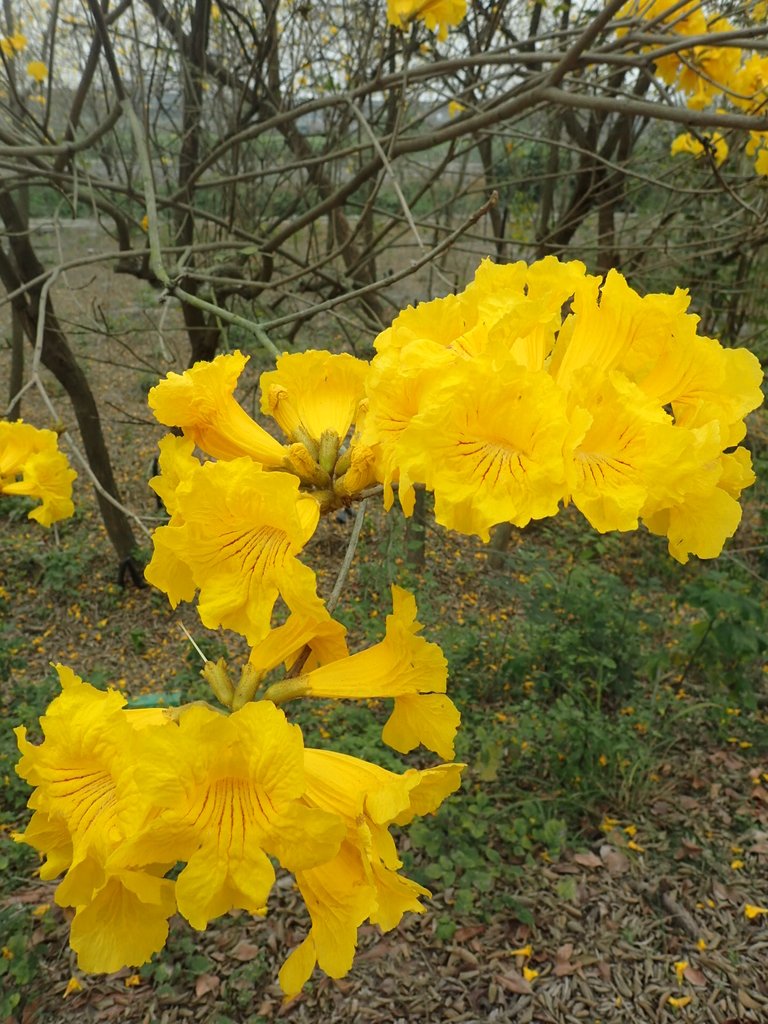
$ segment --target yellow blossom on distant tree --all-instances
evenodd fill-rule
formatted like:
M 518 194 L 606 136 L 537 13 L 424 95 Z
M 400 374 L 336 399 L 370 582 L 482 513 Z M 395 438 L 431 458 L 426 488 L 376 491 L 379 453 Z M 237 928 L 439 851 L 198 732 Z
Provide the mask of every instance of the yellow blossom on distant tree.
M 447 39 L 448 29 L 460 24 L 466 14 L 467 0 L 387 0 L 387 18 L 390 24 L 403 29 L 412 21 L 423 21 L 428 29 L 435 31 L 441 41 Z
M 45 81 L 48 76 L 48 70 L 45 64 L 40 61 L 31 61 L 27 66 L 27 74 L 31 77 L 38 83 Z
M 36 428 L 20 420 L 15 422 L 0 421 L 0 494 L 25 496 L 38 499 L 42 502 L 28 513 L 28 518 L 33 519 L 46 526 L 72 516 L 75 510 L 71 498 L 73 481 L 77 475 L 70 467 L 66 457 L 58 448 L 58 437 L 54 431 Z
M 677 155 L 681 153 L 687 153 L 699 158 L 709 154 L 719 168 L 728 157 L 729 146 L 720 132 L 715 131 L 711 133 L 702 132 L 698 138 L 689 133 L 677 135 L 671 144 L 671 155 Z

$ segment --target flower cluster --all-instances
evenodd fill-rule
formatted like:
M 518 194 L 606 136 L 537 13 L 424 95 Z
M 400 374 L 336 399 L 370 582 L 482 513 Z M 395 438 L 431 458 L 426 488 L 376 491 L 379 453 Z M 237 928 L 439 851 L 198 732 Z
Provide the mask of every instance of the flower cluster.
M 430 31 L 437 31 L 438 37 L 443 42 L 447 37 L 448 29 L 459 25 L 465 16 L 467 5 L 466 0 L 387 0 L 387 18 L 389 23 L 402 29 L 414 21 L 422 21 Z
M 768 103 L 768 56 L 747 52 L 735 46 L 721 45 L 714 39 L 710 42 L 700 42 L 671 53 L 666 52 L 653 59 L 655 71 L 667 85 L 682 93 L 688 106 L 697 110 L 726 101 L 745 113 L 756 114 L 764 112 Z M 619 14 L 625 18 L 639 18 L 651 25 L 654 32 L 667 35 L 703 39 L 732 31 L 735 26 L 721 14 L 708 16 L 698 0 L 686 0 L 682 4 L 669 0 L 630 0 Z M 684 133 L 673 141 L 671 154 L 688 153 L 698 157 L 710 153 L 716 165 L 722 164 L 728 155 L 728 144 L 719 132 L 711 135 Z M 755 158 L 754 168 L 757 175 L 768 175 L 768 132 L 753 131 L 745 149 L 746 155 Z M 764 4 L 752 4 L 755 21 L 764 16 Z M 658 45 L 649 44 L 640 48 L 645 52 L 654 52 Z
M 23 52 L 27 46 L 27 38 L 21 33 L 17 31 L 9 36 L 0 36 L 0 50 L 6 58 L 13 58 L 15 54 Z
M 246 413 L 233 394 L 247 357 L 238 352 L 169 376 L 150 392 L 149 403 L 160 421 L 181 431 L 160 441 L 159 475 L 151 482 L 171 518 L 153 534 L 154 553 L 145 575 L 175 603 L 197 597 L 203 623 L 245 635 L 252 651 L 235 685 L 224 661 L 206 663 L 202 673 L 222 708 L 197 703 L 173 712 L 128 710 L 119 692 L 100 692 L 59 666 L 63 691 L 41 721 L 45 741 L 34 747 L 19 729 L 20 773 L 35 789 L 29 805 L 36 811 L 22 839 L 47 856 L 44 878 L 64 873 L 55 899 L 75 909 L 70 939 L 83 971 L 108 971 L 144 962 L 165 944 L 169 917 L 177 910 L 197 930 L 233 908 L 264 916 L 277 864 L 292 873 L 309 909 L 310 933 L 284 964 L 279 977 L 286 994 L 298 993 L 316 964 L 336 978 L 352 966 L 358 927 L 366 920 L 390 930 L 407 910 L 420 911 L 426 889 L 397 873 L 401 864 L 387 827 L 433 811 L 459 784 L 463 765 L 452 763 L 399 775 L 351 756 L 305 748 L 299 727 L 289 723 L 281 706 L 303 697 L 393 701 L 381 738 L 403 754 L 421 745 L 450 761 L 461 716 L 446 694 L 447 666 L 439 647 L 421 637 L 414 596 L 396 586 L 382 641 L 350 655 L 343 628 L 317 595 L 315 574 L 297 557 L 314 532 L 321 513 L 346 505 L 374 482 L 375 453 L 359 441 L 355 424 L 363 417 L 367 364 L 350 356 L 316 352 L 285 355 L 261 379 L 262 409 L 285 433 L 281 443 Z M 266 676 L 283 663 L 292 671 L 267 687 Z
M 41 720 L 43 743 L 30 744 L 23 726 L 16 730 L 22 755 L 17 771 L 36 789 L 29 803 L 35 812 L 24 834 L 16 837 L 46 856 L 40 874 L 45 880 L 64 874 L 54 897 L 61 906 L 74 908 L 70 939 L 83 971 L 108 972 L 147 960 L 166 943 L 169 917 L 177 910 L 195 929 L 204 929 L 211 920 L 237 907 L 263 917 L 275 876 L 274 860 L 293 874 L 310 911 L 311 931 L 282 967 L 280 981 L 287 995 L 299 992 L 317 962 L 330 976 L 341 977 L 352 966 L 358 926 L 367 919 L 385 929 L 393 928 L 407 910 L 421 912 L 425 888 L 397 873 L 400 863 L 388 827 L 434 811 L 458 786 L 462 765 L 450 764 L 398 774 L 346 755 L 304 747 L 301 732 L 270 699 L 251 702 L 226 717 L 207 705 L 190 705 L 173 715 L 160 709 L 128 710 L 120 693 L 99 691 L 62 666 L 57 666 L 62 689 Z M 165 877 L 182 862 L 174 880 Z
M 146 571 L 147 580 L 168 594 L 173 606 L 199 592 L 199 611 L 205 626 L 222 626 L 243 634 L 253 646 L 268 636 L 274 604 L 280 596 L 292 613 L 316 618 L 317 600 L 315 574 L 297 558 L 314 532 L 321 514 L 343 506 L 375 481 L 373 452 L 353 435 L 348 444 L 344 443 L 362 409 L 368 364 L 351 356 L 315 351 L 280 356 L 276 370 L 262 375 L 262 407 L 285 432 L 286 444 L 278 441 L 246 413 L 234 396 L 235 386 L 248 358 L 237 351 L 197 365 L 183 374 L 171 374 L 149 393 L 149 403 L 161 423 L 182 429 L 182 437 L 168 436 L 161 442 L 160 475 L 151 482 L 171 515 L 170 522 L 153 533 L 154 555 Z M 193 454 L 195 446 L 218 461 L 201 463 Z
M 19 420 L 15 422 L 0 421 L 0 494 L 22 495 L 38 499 L 42 502 L 29 512 L 29 517 L 46 526 L 74 515 L 74 507 L 71 499 L 72 483 L 77 474 L 70 468 L 65 455 L 57 447 L 58 438 L 54 431 L 36 428 Z
M 547 258 L 529 266 L 523 262 L 502 266 L 483 260 L 473 282 L 461 293 L 406 309 L 378 338 L 367 384 L 369 405 L 360 439 L 375 448 L 387 506 L 392 503 L 392 483 L 398 481 L 400 502 L 408 515 L 413 507 L 413 484 L 422 483 L 435 494 L 435 517 L 444 526 L 488 540 L 490 527 L 506 521 L 524 527 L 529 521 L 555 515 L 561 506 L 572 501 L 598 531 L 637 529 L 640 519 L 652 532 L 667 536 L 672 557 L 684 562 L 691 555 L 716 557 L 740 521 L 739 492 L 754 481 L 748 450 L 737 446 L 745 433 L 744 416 L 762 402 L 759 360 L 744 349 L 724 349 L 717 341 L 697 335 L 697 317 L 687 313 L 688 293 L 638 295 L 615 270 L 605 280 L 586 274 L 583 264 Z

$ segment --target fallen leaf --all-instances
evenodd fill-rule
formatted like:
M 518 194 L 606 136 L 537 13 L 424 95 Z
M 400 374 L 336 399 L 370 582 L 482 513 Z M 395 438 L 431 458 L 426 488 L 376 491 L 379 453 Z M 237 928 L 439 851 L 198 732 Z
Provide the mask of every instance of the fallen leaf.
M 677 851 L 675 852 L 674 857 L 677 861 L 690 857 L 698 857 L 702 852 L 702 846 L 692 840 L 683 838 Z
M 732 890 L 717 880 L 714 880 L 712 884 L 712 893 L 714 898 L 719 901 L 741 902 L 735 898 Z
M 581 866 L 588 868 L 598 868 L 604 866 L 601 858 L 594 853 L 590 852 L 585 852 L 583 853 L 577 853 L 573 855 L 573 862 Z
M 756 1001 L 743 989 L 739 989 L 737 994 L 740 1005 L 748 1009 L 756 1010 L 760 1010 L 763 1008 L 763 1004 Z
M 261 947 L 242 939 L 234 948 L 230 954 L 234 959 L 244 962 L 254 959 L 261 951 Z
M 626 855 L 620 851 L 606 844 L 600 847 L 600 856 L 609 874 L 613 876 L 617 876 L 625 873 L 629 870 L 630 864 Z
M 392 956 L 398 946 L 386 940 L 384 940 L 375 944 L 366 950 L 357 955 L 357 960 L 374 960 Z
M 485 930 L 485 925 L 472 925 L 467 927 L 458 928 L 454 934 L 454 940 L 457 942 L 464 942 L 478 935 L 482 934 Z
M 685 795 L 681 795 L 678 800 L 680 807 L 687 811 L 700 810 L 701 806 L 700 802 L 698 799 Z
M 557 977 L 565 977 L 575 973 L 583 966 L 579 963 L 572 963 L 560 963 L 555 965 L 553 969 L 553 975 Z
M 198 976 L 195 982 L 195 992 L 197 997 L 200 998 L 209 993 L 213 993 L 217 992 L 220 986 L 221 982 L 220 978 L 216 975 L 210 974 L 203 974 Z
M 502 974 L 495 975 L 494 980 L 503 988 L 510 992 L 517 994 L 531 994 L 532 990 L 531 985 L 524 979 L 522 975 L 515 971 L 510 970 Z
M 683 976 L 691 985 L 698 986 L 706 986 L 707 981 L 705 976 L 699 969 L 689 966 L 683 970 Z

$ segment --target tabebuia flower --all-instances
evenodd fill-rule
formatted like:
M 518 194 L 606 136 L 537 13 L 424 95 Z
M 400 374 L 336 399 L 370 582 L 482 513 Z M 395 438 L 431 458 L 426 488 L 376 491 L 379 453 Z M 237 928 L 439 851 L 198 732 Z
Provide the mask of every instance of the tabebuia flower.
M 291 442 L 303 442 L 308 438 L 318 449 L 322 446 L 324 437 L 334 437 L 336 449 L 346 437 L 350 427 L 356 421 L 359 405 L 364 397 L 364 381 L 369 364 L 348 354 L 333 354 L 327 351 L 311 350 L 300 353 L 287 353 L 278 357 L 275 370 L 262 373 L 260 379 L 262 413 L 273 417 Z
M 416 620 L 416 604 L 413 595 L 399 587 L 392 586 L 393 613 L 387 617 L 385 638 L 373 646 L 344 658 L 340 658 L 293 678 L 273 684 L 265 693 L 265 698 L 280 703 L 304 697 L 346 699 L 394 698 L 394 708 L 381 734 L 384 742 L 404 754 L 422 744 L 447 760 L 454 756 L 454 738 L 460 722 L 460 714 L 446 694 L 447 664 L 440 647 L 418 635 L 422 627 Z
M 174 492 L 173 511 L 168 525 L 158 528 L 153 535 L 154 554 L 145 572 L 148 581 L 166 593 L 174 606 L 181 600 L 190 601 L 199 590 L 199 613 L 204 624 L 212 628 L 222 626 L 244 635 L 254 645 L 269 633 L 272 611 L 279 595 L 292 611 L 317 602 L 314 572 L 296 557 L 315 531 L 320 510 L 315 498 L 300 493 L 298 479 L 288 474 L 267 472 L 249 458 L 236 459 L 195 465 Z
M 345 836 L 336 856 L 320 866 L 297 872 L 296 880 L 311 917 L 310 933 L 284 963 L 278 979 L 287 995 L 298 993 L 311 974 L 316 962 L 330 977 L 341 978 L 352 966 L 359 926 L 367 920 L 387 931 L 395 927 L 406 911 L 424 912 L 419 898 L 431 895 L 423 886 L 397 873 L 401 864 L 388 828 L 390 824 L 406 825 L 417 815 L 433 813 L 448 795 L 459 788 L 463 764 L 449 764 L 422 771 L 411 769 L 400 775 L 356 758 L 331 751 L 306 749 L 304 762 L 307 784 L 304 799 L 309 806 L 338 815 L 345 825 Z
M 710 154 L 718 168 L 727 158 L 729 151 L 728 144 L 720 132 L 715 131 L 711 133 L 706 132 L 700 133 L 699 139 L 690 133 L 684 133 L 675 137 L 671 144 L 670 151 L 673 156 L 682 153 L 690 154 L 697 158 Z
M 747 450 L 737 447 L 746 432 L 745 416 L 762 403 L 760 362 L 746 350 L 725 348 L 716 340 L 699 336 L 687 293 L 638 295 L 618 272 L 611 271 L 604 280 L 587 274 L 583 264 L 549 259 L 500 267 L 485 259 L 465 292 L 407 309 L 375 341 L 377 351 L 366 385 L 369 402 L 361 437 L 374 451 L 388 502 L 397 483 L 406 515 L 412 513 L 414 485 L 421 484 L 434 493 L 436 520 L 444 526 L 487 540 L 492 526 L 508 521 L 518 526 L 553 515 L 566 504 L 573 502 L 598 531 L 637 529 L 640 522 L 668 538 L 670 553 L 677 559 L 717 556 L 740 522 L 739 493 L 754 480 Z
M 467 4 L 465 0 L 387 0 L 387 18 L 389 23 L 400 28 L 404 28 L 413 21 L 423 21 L 429 30 L 437 30 L 438 37 L 441 41 L 447 39 L 448 29 L 459 25 L 465 16 Z
M 170 513 L 174 504 L 174 495 L 196 446 L 205 454 L 224 462 L 245 456 L 262 468 L 295 476 L 305 492 L 313 493 L 322 513 L 343 507 L 377 480 L 374 451 L 360 442 L 358 427 L 364 415 L 364 381 L 370 365 L 350 355 L 311 350 L 279 356 L 275 370 L 261 374 L 261 411 L 275 420 L 288 442 L 282 444 L 244 410 L 233 394 L 248 357 L 239 352 L 221 355 L 209 362 L 199 362 L 182 374 L 171 373 L 150 391 L 149 403 L 160 423 L 182 429 L 184 445 L 165 439 L 161 448 L 160 475 L 151 482 Z
M 21 758 L 16 770 L 34 788 L 28 804 L 35 811 L 24 833 L 13 837 L 33 847 L 45 858 L 40 873 L 45 880 L 62 876 L 54 897 L 61 906 L 73 908 L 70 939 L 81 969 L 95 974 L 143 964 L 166 943 L 169 919 L 177 910 L 198 930 L 233 909 L 264 917 L 277 868 L 293 873 L 313 921 L 310 934 L 285 964 L 280 978 L 288 995 L 299 991 L 317 963 L 335 978 L 349 971 L 360 925 L 365 919 L 387 931 L 409 910 L 421 911 L 425 888 L 397 873 L 401 865 L 388 825 L 407 825 L 417 815 L 431 814 L 459 784 L 463 764 L 449 764 L 397 774 L 351 756 L 305 749 L 301 730 L 270 700 L 253 701 L 227 715 L 199 702 L 172 711 L 127 708 L 125 697 L 114 690 L 99 691 L 59 664 L 60 692 L 41 719 L 42 743 L 30 743 L 22 726 L 16 729 Z
M 16 771 L 35 788 L 28 805 L 35 811 L 25 833 L 13 837 L 35 848 L 46 857 L 40 876 L 48 880 L 65 873 L 54 898 L 62 906 L 76 908 L 71 927 L 71 943 L 83 971 L 112 972 L 128 964 L 142 964 L 164 945 L 168 931 L 168 920 L 175 910 L 174 885 L 162 877 L 177 858 L 172 857 L 164 866 L 157 861 L 127 868 L 114 861 L 127 839 L 149 825 L 158 812 L 145 801 L 137 768 L 148 732 L 171 726 L 163 711 L 133 712 L 124 710 L 125 698 L 116 691 L 99 692 L 61 664 L 57 668 L 63 692 L 51 703 L 40 723 L 45 738 L 39 746 L 28 742 L 24 726 L 15 730 L 22 756 Z
M 148 403 L 159 422 L 167 426 L 179 427 L 205 453 L 218 459 L 231 459 L 246 456 L 265 466 L 282 467 L 286 454 L 282 445 L 248 415 L 234 396 L 234 391 L 248 357 L 238 351 L 220 356 L 209 362 L 199 362 L 182 374 L 171 373 L 149 392 Z
M 739 47 L 718 45 L 716 41 L 710 43 L 700 41 L 710 34 L 728 33 L 734 26 L 721 14 L 708 15 L 698 0 L 629 0 L 619 12 L 619 19 L 626 24 L 627 19 L 633 18 L 651 23 L 655 34 L 668 35 L 670 42 L 680 42 L 679 50 L 671 52 L 656 41 L 644 44 L 640 49 L 648 54 L 661 49 L 661 55 L 653 57 L 655 69 L 665 83 L 678 89 L 686 96 L 687 106 L 700 110 L 728 90 L 730 82 L 742 63 L 742 51 Z M 696 45 L 686 47 L 682 40 L 686 37 L 698 37 Z M 626 36 L 628 29 L 624 26 L 617 31 L 618 36 Z
M 196 928 L 202 931 L 213 918 L 238 908 L 263 916 L 275 875 L 271 854 L 289 871 L 312 867 L 335 856 L 345 829 L 337 816 L 302 803 L 305 787 L 301 728 L 288 723 L 283 712 L 268 701 L 258 701 L 226 716 L 202 705 L 184 708 L 176 724 L 153 735 L 142 753 L 143 796 L 157 812 L 151 829 L 142 830 L 120 850 L 119 859 L 124 866 L 185 861 L 174 887 L 179 911 Z
M 74 515 L 74 506 L 71 498 L 73 481 L 77 475 L 70 467 L 66 457 L 58 448 L 57 434 L 53 430 L 39 429 L 20 420 L 14 422 L 0 421 L 0 494 L 16 495 L 39 499 L 41 503 L 30 510 L 27 517 L 47 526 Z

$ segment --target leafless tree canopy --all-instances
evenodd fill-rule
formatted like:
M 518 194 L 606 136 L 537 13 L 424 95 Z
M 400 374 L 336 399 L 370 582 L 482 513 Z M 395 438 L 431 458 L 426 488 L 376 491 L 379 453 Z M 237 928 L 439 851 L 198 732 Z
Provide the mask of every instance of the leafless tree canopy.
M 23 385 L 22 335 L 65 387 L 76 412 L 111 537 L 122 559 L 129 559 L 134 539 L 118 498 L 87 377 L 78 366 L 48 291 L 61 266 L 42 262 L 28 228 L 28 207 L 54 217 L 91 216 L 103 231 L 100 250 L 89 258 L 149 281 L 163 299 L 179 303 L 189 340 L 189 362 L 211 358 L 222 343 L 249 335 L 271 351 L 310 344 L 330 326 L 357 355 L 368 355 L 374 335 L 407 303 L 464 286 L 480 258 L 531 259 L 549 254 L 584 260 L 593 272 L 620 268 L 637 288 L 654 291 L 689 285 L 705 328 L 730 341 L 751 341 L 764 329 L 756 286 L 768 234 L 766 189 L 743 150 L 750 130 L 768 130 L 764 110 L 694 109 L 655 72 L 658 58 L 674 52 L 694 61 L 696 40 L 679 36 L 669 22 L 627 16 L 624 0 L 610 0 L 598 8 L 570 0 L 555 6 L 519 0 L 477 0 L 443 43 L 416 21 L 406 33 L 389 26 L 381 0 L 319 4 L 293 0 L 235 3 L 228 0 L 67 0 L 52 4 L 43 20 L 17 0 L 4 0 L 5 36 L 22 28 L 28 39 L 23 55 L 1 53 L 5 81 L 0 99 L 0 215 L 5 228 L 0 273 L 16 322 L 12 398 Z M 729 27 L 697 42 L 735 50 L 767 52 L 766 27 L 751 19 L 748 7 L 725 8 Z M 670 156 L 670 141 L 686 130 L 705 144 L 704 157 Z M 719 167 L 707 147 L 714 129 L 730 143 L 730 159 Z M 47 67 L 40 83 L 24 69 L 33 56 Z

